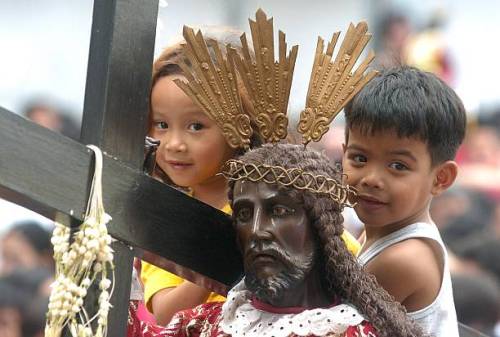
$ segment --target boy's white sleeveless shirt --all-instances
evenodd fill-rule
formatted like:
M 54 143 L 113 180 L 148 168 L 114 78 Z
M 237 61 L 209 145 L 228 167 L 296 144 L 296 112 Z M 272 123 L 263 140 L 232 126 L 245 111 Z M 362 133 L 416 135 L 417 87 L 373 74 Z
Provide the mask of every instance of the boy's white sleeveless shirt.
M 412 238 L 418 238 L 431 240 L 437 243 L 443 262 L 441 266 L 443 276 L 440 290 L 436 298 L 429 306 L 413 312 L 409 312 L 408 316 L 414 319 L 424 330 L 424 332 L 436 337 L 458 337 L 458 325 L 454 303 L 447 251 L 437 228 L 434 224 L 424 223 L 414 223 L 390 234 L 378 240 L 374 243 L 358 256 L 358 261 L 363 265 L 365 265 L 382 251 L 390 246 L 402 241 Z

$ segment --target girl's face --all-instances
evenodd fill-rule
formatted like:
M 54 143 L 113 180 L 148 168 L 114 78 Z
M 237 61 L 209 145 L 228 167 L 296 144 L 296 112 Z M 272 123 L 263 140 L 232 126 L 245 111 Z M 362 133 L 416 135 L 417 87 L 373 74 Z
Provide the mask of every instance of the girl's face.
M 218 125 L 203 112 L 172 80 L 184 77 L 177 75 L 170 75 L 161 78 L 156 82 L 152 90 L 151 100 L 152 112 L 152 124 L 150 130 L 150 136 L 161 141 L 156 157 L 157 163 L 177 186 L 196 188 L 201 185 L 208 184 L 221 178 L 220 176 L 215 177 L 225 162 L 234 156 L 234 150 L 227 143 Z
M 11 337 L 22 337 L 22 328 L 21 330 L 22 322 L 22 318 L 20 313 L 18 309 L 7 307 L 0 307 L 0 336 Z
M 40 256 L 23 235 L 15 231 L 11 231 L 4 236 L 0 242 L 1 262 L 0 274 L 7 274 L 18 268 L 25 268 L 30 269 L 42 265 L 42 260 Z

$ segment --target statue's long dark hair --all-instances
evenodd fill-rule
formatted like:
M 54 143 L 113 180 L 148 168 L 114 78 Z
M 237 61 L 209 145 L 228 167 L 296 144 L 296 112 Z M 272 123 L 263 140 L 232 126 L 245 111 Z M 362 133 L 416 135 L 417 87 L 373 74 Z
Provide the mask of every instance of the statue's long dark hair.
M 411 319 L 407 317 L 405 308 L 383 289 L 378 284 L 374 276 L 365 272 L 354 256 L 349 252 L 341 236 L 344 229 L 340 206 L 328 197 L 309 192 L 290 189 L 290 193 L 297 196 L 298 200 L 302 203 L 315 230 L 321 245 L 321 260 L 324 264 L 325 278 L 324 283 L 330 296 L 339 296 L 356 307 L 377 330 L 379 337 L 404 337 L 423 336 L 421 330 Z M 259 163 L 287 168 L 298 167 L 304 171 L 317 175 L 325 175 L 335 178 L 340 181 L 340 172 L 332 166 L 326 156 L 318 152 L 299 145 L 285 144 L 271 145 L 267 144 L 259 148 L 249 151 L 240 158 L 246 162 Z M 230 182 L 229 200 L 233 201 L 232 194 L 234 182 Z

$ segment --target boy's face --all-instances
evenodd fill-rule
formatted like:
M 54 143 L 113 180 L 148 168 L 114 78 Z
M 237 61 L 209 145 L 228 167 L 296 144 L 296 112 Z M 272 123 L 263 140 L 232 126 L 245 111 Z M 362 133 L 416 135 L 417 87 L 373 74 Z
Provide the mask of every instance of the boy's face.
M 386 131 L 364 135 L 357 129 L 350 129 L 347 144 L 344 144 L 343 171 L 346 176 L 346 183 L 356 188 L 359 194 L 359 199 L 355 209 L 358 216 L 367 227 L 374 227 L 391 226 L 384 228 L 393 231 L 415 222 L 422 221 L 429 221 L 429 206 L 432 195 L 435 191 L 435 176 L 437 168 L 433 168 L 427 146 L 423 141 L 415 138 L 400 138 L 395 131 Z

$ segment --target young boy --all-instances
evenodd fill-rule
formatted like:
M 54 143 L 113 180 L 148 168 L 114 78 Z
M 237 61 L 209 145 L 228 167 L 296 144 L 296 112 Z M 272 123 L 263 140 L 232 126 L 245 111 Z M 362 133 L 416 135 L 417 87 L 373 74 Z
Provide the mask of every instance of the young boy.
M 454 181 L 457 175 L 457 165 L 454 160 L 456 152 L 464 137 L 466 120 L 463 104 L 453 90 L 434 75 L 411 67 L 404 66 L 383 71 L 362 89 L 345 109 L 346 121 L 346 142 L 344 146 L 343 166 L 347 184 L 356 188 L 359 195 L 355 211 L 365 226 L 366 237 L 358 259 L 367 270 L 375 275 L 380 285 L 406 307 L 409 316 L 419 323 L 428 334 L 435 336 L 458 337 L 457 323 L 447 259 L 447 253 L 438 231 L 430 216 L 429 209 L 432 198 L 446 190 Z

